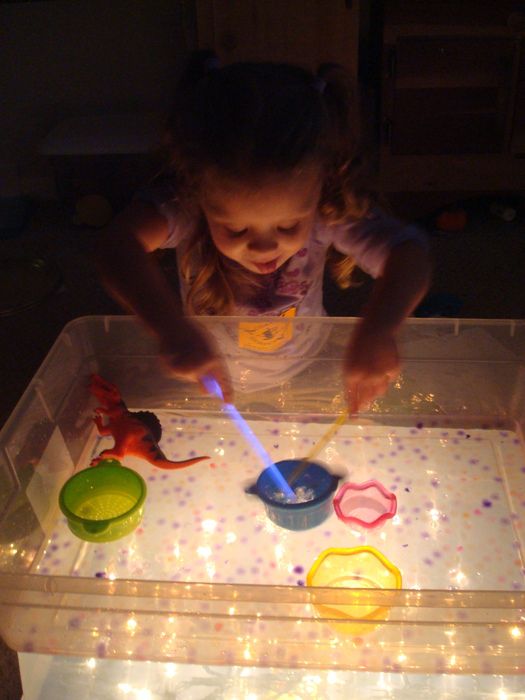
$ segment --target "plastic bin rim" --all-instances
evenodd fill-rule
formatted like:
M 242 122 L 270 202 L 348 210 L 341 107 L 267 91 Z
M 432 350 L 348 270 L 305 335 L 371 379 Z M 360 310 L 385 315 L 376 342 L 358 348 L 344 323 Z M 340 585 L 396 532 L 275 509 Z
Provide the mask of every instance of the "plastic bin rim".
M 509 325 L 517 327 L 525 327 L 525 319 L 513 318 L 481 318 L 467 317 L 463 318 L 449 317 L 408 317 L 403 325 L 425 326 L 476 325 L 486 325 L 502 327 Z M 309 316 L 305 315 L 292 318 L 284 318 L 279 316 L 271 317 L 263 317 L 274 322 L 287 324 L 308 321 L 325 324 L 341 323 L 343 325 L 351 325 L 360 321 L 360 316 Z M 76 325 L 81 325 L 87 321 L 93 320 L 130 323 L 132 321 L 140 325 L 138 317 L 128 314 L 86 314 L 72 319 L 65 324 L 62 330 L 64 331 Z M 254 316 L 220 316 L 200 315 L 197 320 L 213 324 L 219 322 L 235 323 L 239 321 L 254 322 Z
M 235 592 L 235 602 L 271 601 L 253 594 L 267 594 L 271 589 L 287 597 L 281 602 L 300 603 L 309 602 L 312 594 L 330 597 L 348 592 L 354 595 L 359 590 L 367 604 L 375 600 L 383 601 L 388 595 L 392 607 L 427 608 L 435 607 L 437 600 L 456 601 L 456 605 L 441 605 L 440 607 L 468 609 L 491 609 L 522 610 L 525 606 L 525 591 L 518 591 L 486 589 L 474 590 L 423 589 L 397 589 L 343 588 L 287 585 L 218 583 L 131 579 L 94 579 L 90 577 L 53 576 L 34 573 L 22 573 L 0 572 L 0 604 L 2 590 L 11 590 L 17 593 L 28 591 L 60 594 L 67 593 L 98 597 L 107 590 L 112 592 L 107 601 L 110 608 L 115 605 L 114 596 L 145 598 L 171 597 L 175 599 L 233 600 L 232 596 L 225 595 L 227 591 Z M 86 591 L 86 582 L 93 590 Z

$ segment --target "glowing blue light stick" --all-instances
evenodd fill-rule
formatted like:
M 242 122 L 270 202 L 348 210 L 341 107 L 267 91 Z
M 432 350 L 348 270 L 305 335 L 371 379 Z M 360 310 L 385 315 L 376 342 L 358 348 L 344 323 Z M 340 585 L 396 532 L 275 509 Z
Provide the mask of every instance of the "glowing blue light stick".
M 227 413 L 232 419 L 235 425 L 244 436 L 261 461 L 264 468 L 268 468 L 277 488 L 283 492 L 286 498 L 292 502 L 296 502 L 296 495 L 257 438 L 250 427 L 233 404 L 224 402 L 222 391 L 217 381 L 209 375 L 201 377 L 202 383 L 208 392 L 221 400 L 223 405 L 223 411 Z

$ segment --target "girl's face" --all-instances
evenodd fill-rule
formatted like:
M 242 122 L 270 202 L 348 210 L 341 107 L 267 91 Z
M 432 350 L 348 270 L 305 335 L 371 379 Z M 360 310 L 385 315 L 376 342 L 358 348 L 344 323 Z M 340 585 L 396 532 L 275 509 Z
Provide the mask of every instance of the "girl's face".
M 276 270 L 303 247 L 310 234 L 319 203 L 322 181 L 320 168 L 312 166 L 284 176 L 268 176 L 256 183 L 243 183 L 222 177 L 216 170 L 205 172 L 201 185 L 200 203 L 204 212 L 214 244 L 223 255 L 255 273 L 268 274 Z

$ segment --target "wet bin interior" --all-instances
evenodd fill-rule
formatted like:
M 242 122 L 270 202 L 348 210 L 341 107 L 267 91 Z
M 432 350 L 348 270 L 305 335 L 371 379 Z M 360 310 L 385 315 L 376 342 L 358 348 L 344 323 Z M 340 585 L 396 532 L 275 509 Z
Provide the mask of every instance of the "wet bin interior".
M 341 478 L 340 483 L 376 480 L 397 497 L 397 514 L 371 529 L 340 520 L 334 511 L 318 526 L 303 530 L 284 529 L 266 515 L 265 504 L 244 491 L 261 473 L 261 464 L 215 398 L 204 396 L 195 386 L 163 376 L 152 340 L 131 317 L 85 317 L 65 327 L 0 435 L 0 632 L 15 650 L 57 655 L 210 664 L 401 672 L 510 674 L 525 673 L 525 568 L 524 564 L 525 460 L 522 430 L 525 417 L 525 321 L 409 320 L 399 341 L 404 370 L 384 398 L 376 400 L 369 412 L 345 423 L 317 458 Z M 340 371 L 343 351 L 356 319 L 271 320 L 268 331 L 280 339 L 270 352 L 242 348 L 243 319 L 201 319 L 222 345 L 236 386 L 235 404 L 274 461 L 303 458 L 344 408 Z M 97 402 L 88 391 L 89 377 L 94 371 L 117 385 L 130 411 L 154 411 L 163 427 L 160 447 L 171 461 L 206 455 L 210 458 L 182 469 L 162 470 L 136 456 L 122 459 L 148 486 L 142 521 L 130 534 L 107 543 L 77 539 L 57 506 L 63 483 L 114 442 L 111 436 L 99 436 L 92 419 Z M 307 573 L 324 550 L 372 546 L 401 573 L 402 588 L 306 586 Z M 360 624 L 348 626 L 347 620 L 329 610 L 350 610 Z M 375 608 L 384 611 L 379 621 L 369 614 Z

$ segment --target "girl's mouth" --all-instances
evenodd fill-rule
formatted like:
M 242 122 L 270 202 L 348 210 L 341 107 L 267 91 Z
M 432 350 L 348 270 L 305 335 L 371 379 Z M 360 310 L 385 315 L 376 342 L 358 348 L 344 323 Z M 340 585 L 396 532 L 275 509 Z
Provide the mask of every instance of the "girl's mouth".
M 261 274 L 267 274 L 273 272 L 277 269 L 277 265 L 280 258 L 276 258 L 266 263 L 253 263 L 253 264 Z

